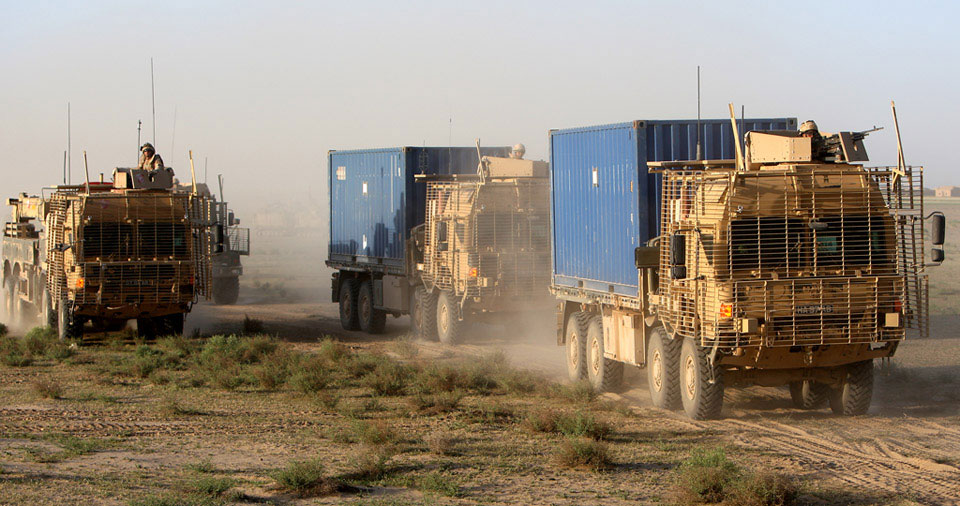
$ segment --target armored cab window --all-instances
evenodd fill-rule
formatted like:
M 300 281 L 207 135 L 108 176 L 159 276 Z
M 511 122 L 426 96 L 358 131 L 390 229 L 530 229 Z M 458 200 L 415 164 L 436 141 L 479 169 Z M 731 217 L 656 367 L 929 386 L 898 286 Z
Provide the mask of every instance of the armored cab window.
M 836 216 L 817 219 L 823 226 L 815 232 L 816 263 L 819 267 L 832 266 L 855 266 L 882 265 L 888 262 L 889 256 L 886 245 L 885 227 L 881 216 L 859 216 Z
M 183 223 L 143 223 L 138 226 L 140 256 L 147 258 L 174 257 L 182 257 L 187 255 L 188 251 L 186 228 Z
M 794 218 L 774 217 L 745 217 L 731 222 L 730 235 L 730 264 L 732 270 L 748 270 L 785 268 L 796 269 L 801 266 L 803 245 L 807 230 L 802 220 Z
M 133 257 L 134 253 L 133 227 L 129 224 L 113 222 L 96 222 L 83 226 L 82 243 L 83 256 L 88 262 L 99 258 L 104 260 Z

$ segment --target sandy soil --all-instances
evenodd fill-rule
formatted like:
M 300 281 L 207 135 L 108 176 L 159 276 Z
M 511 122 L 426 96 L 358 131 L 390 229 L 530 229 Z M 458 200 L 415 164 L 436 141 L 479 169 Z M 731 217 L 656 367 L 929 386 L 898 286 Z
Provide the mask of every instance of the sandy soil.
M 678 414 L 651 409 L 644 370 L 629 371 L 626 389 L 610 396 L 654 414 L 649 421 L 660 430 L 706 431 L 717 434 L 731 445 L 772 455 L 783 468 L 810 471 L 819 479 L 880 493 L 901 495 L 925 504 L 960 504 L 960 321 L 960 317 L 937 317 L 932 321 L 931 338 L 904 341 L 894 361 L 895 367 L 879 373 L 873 406 L 868 416 L 852 418 L 835 417 L 826 410 L 811 412 L 794 409 L 784 389 L 756 387 L 728 391 L 722 421 L 693 422 Z M 200 306 L 194 311 L 197 319 L 222 330 L 247 315 L 263 320 L 268 330 L 287 338 L 308 342 L 327 334 L 348 342 L 375 347 L 407 332 L 407 318 L 389 320 L 386 335 L 373 337 L 357 332 L 346 332 L 340 329 L 336 305 L 331 303 L 310 304 L 239 305 L 230 307 Z M 562 378 L 564 374 L 563 355 L 551 332 L 529 333 L 490 325 L 477 330 L 468 344 L 452 348 L 436 343 L 420 343 L 423 348 L 446 354 L 475 355 L 502 349 L 513 362 Z

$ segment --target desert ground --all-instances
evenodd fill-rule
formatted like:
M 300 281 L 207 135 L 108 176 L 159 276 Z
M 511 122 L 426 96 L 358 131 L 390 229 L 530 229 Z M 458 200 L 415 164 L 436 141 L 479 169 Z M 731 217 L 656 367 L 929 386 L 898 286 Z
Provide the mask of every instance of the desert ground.
M 328 273 L 318 266 L 305 273 L 289 267 L 304 263 L 310 252 L 256 245 L 246 264 L 240 303 L 231 307 L 200 303 L 188 319 L 189 335 L 244 334 L 273 336 L 226 339 L 205 337 L 140 344 L 115 336 L 69 350 L 36 337 L 30 362 L 0 365 L 0 504 L 133 504 L 152 505 L 235 504 L 685 504 L 698 468 L 723 469 L 730 491 L 712 499 L 731 504 L 960 504 L 960 228 L 960 204 L 950 199 L 929 199 L 926 209 L 942 209 L 948 216 L 947 263 L 931 270 L 931 337 L 905 340 L 892 362 L 878 365 L 873 405 L 868 415 L 842 419 L 825 410 L 795 410 L 784 388 L 728 389 L 722 420 L 699 422 L 651 407 L 643 370 L 628 371 L 623 390 L 595 398 L 576 385 L 565 385 L 562 347 L 557 347 L 552 317 L 532 318 L 521 328 L 492 325 L 476 327 L 467 343 L 454 347 L 409 339 L 407 318 L 389 319 L 386 334 L 374 336 L 340 330 L 336 304 L 329 302 Z M 756 491 L 766 483 L 782 483 L 786 501 Z

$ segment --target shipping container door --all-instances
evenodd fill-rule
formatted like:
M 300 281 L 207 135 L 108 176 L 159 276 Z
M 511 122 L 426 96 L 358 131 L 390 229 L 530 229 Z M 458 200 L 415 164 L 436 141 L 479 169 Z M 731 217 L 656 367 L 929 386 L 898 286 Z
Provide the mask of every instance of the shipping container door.
M 630 260 L 625 267 L 623 260 L 631 258 L 635 247 L 639 245 L 638 186 L 637 139 L 632 128 L 619 125 L 594 129 L 588 132 L 552 135 L 552 153 L 554 252 L 554 271 L 558 276 L 557 282 L 568 285 L 575 277 L 586 288 L 636 296 L 637 274 Z

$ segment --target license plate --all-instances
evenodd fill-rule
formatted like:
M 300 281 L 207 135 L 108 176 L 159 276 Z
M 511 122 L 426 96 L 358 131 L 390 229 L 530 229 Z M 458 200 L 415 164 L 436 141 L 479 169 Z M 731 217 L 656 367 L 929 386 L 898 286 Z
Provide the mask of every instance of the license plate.
M 799 315 L 806 315 L 829 314 L 834 312 L 834 306 L 831 304 L 826 304 L 822 305 L 806 305 L 797 307 L 795 313 Z

